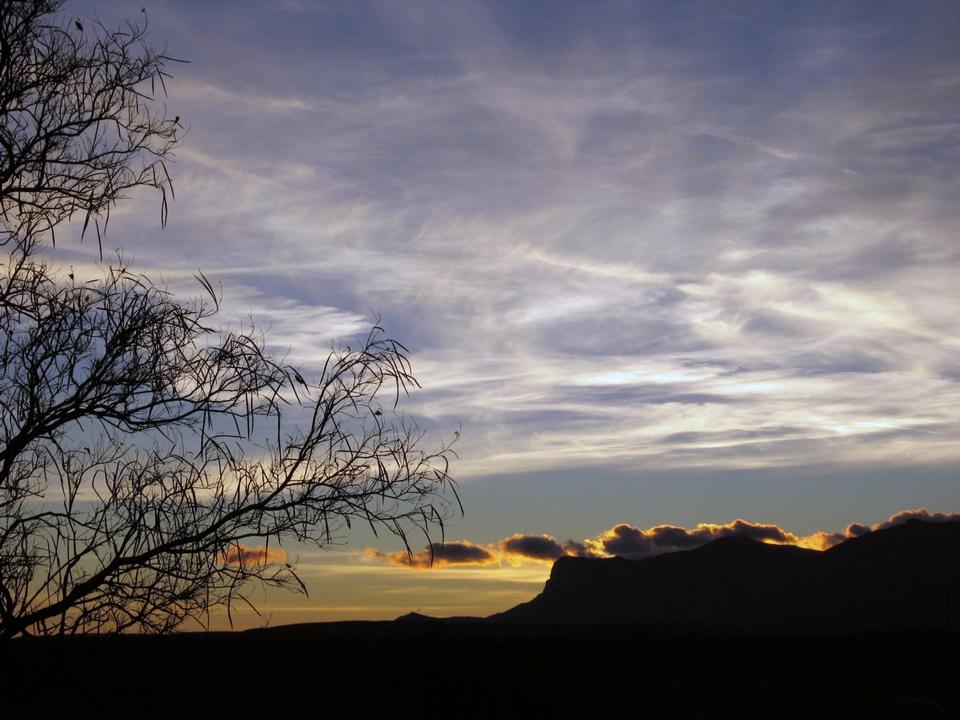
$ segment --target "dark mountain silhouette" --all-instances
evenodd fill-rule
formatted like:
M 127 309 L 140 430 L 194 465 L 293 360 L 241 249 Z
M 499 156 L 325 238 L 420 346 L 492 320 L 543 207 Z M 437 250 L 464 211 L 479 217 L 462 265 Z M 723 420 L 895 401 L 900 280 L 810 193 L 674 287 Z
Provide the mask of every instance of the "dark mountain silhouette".
M 486 619 L 482 617 L 472 616 L 453 616 L 441 618 L 422 614 L 417 612 L 410 612 L 393 620 L 392 623 L 403 625 L 411 625 L 437 623 L 454 623 L 465 624 L 481 622 Z
M 960 628 L 960 522 L 937 523 L 912 520 L 904 524 L 852 538 L 824 552 L 767 544 L 740 537 L 722 538 L 694 550 L 671 553 L 637 561 L 567 557 L 557 560 L 542 594 L 490 619 L 502 623 L 632 623 L 653 626 L 783 632 L 832 632 Z
M 435 622 L 437 618 L 416 612 L 410 612 L 395 619 L 393 622 L 398 623 L 409 623 L 416 624 L 430 622 Z
M 434 618 L 415 612 L 392 621 L 357 621 L 290 625 L 237 633 L 187 633 L 168 636 L 17 638 L 0 655 L 4 710 L 9 717 L 123 716 L 136 707 L 138 717 L 246 716 L 251 714 L 359 718 L 383 716 L 385 708 L 401 716 L 433 717 L 464 707 L 466 716 L 594 717 L 604 715 L 682 718 L 960 718 L 960 620 L 959 615 L 960 523 L 910 523 L 856 538 L 823 553 L 735 538 L 722 539 L 693 550 L 636 561 L 565 558 L 556 562 L 548 585 L 540 597 L 493 618 Z M 521 688 L 517 694 L 497 690 L 504 678 Z M 175 669 L 176 693 L 164 679 Z M 109 692 L 90 692 L 103 686 L 103 677 L 110 678 Z

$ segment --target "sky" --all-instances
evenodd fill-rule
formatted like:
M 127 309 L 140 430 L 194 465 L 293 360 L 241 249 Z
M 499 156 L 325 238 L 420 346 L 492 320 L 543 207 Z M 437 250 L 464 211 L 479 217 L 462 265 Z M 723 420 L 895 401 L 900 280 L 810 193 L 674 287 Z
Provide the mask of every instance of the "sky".
M 960 512 L 960 240 L 960 5 L 950 2 L 298 2 L 155 2 L 145 3 L 154 43 L 190 63 L 173 65 L 166 104 L 189 128 L 171 166 L 177 196 L 163 230 L 156 197 L 137 194 L 113 213 L 106 247 L 185 294 L 201 294 L 192 278 L 198 268 L 222 288 L 224 324 L 256 320 L 272 350 L 317 373 L 331 344 L 367 332 L 375 315 L 409 350 L 422 389 L 403 402 L 436 444 L 460 431 L 454 470 L 466 513 L 446 525 L 447 558 L 427 570 L 393 555 L 400 547 L 361 531 L 330 553 L 293 547 L 311 596 L 266 595 L 261 601 L 270 622 L 392 617 L 414 609 L 439 615 L 488 614 L 536 595 L 558 551 L 643 555 L 656 545 L 654 527 L 668 525 L 700 540 L 745 529 L 771 540 L 823 545 L 859 526 L 877 526 L 904 509 Z M 85 0 L 66 7 L 66 14 L 97 15 L 109 24 L 138 15 L 143 2 Z M 62 262 L 79 263 L 94 257 L 90 244 L 57 249 Z

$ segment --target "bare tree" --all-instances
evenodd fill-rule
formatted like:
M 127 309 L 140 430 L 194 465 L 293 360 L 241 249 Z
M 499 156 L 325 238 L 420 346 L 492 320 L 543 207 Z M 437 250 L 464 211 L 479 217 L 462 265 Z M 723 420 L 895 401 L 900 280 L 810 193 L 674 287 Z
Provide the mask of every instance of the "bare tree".
M 62 276 L 36 256 L 46 232 L 78 213 L 97 220 L 129 188 L 144 185 L 164 191 L 168 183 L 150 171 L 169 151 L 176 137 L 150 106 L 149 81 L 161 72 L 163 58 L 143 47 L 141 57 L 117 51 L 103 55 L 102 76 L 132 78 L 119 93 L 135 100 L 104 106 L 84 132 L 60 134 L 58 154 L 21 140 L 23 123 L 17 112 L 0 111 L 4 173 L 0 193 L 10 251 L 6 267 L 0 270 L 0 639 L 26 634 L 171 630 L 189 618 L 206 623 L 212 610 L 245 602 L 252 582 L 307 592 L 281 548 L 289 540 L 324 548 L 343 539 L 355 519 L 405 539 L 410 531 L 440 532 L 457 494 L 448 470 L 449 445 L 423 451 L 423 433 L 397 410 L 397 401 L 416 385 L 405 349 L 375 326 L 359 347 L 333 350 L 315 381 L 268 355 L 257 333 L 224 331 L 214 324 L 219 298 L 205 277 L 197 275 L 211 299 L 186 302 L 122 265 L 87 283 Z M 37 59 L 56 46 L 57 66 L 74 67 L 68 55 L 83 55 L 83 23 L 72 32 L 47 23 L 56 2 L 1 2 L 3 108 L 29 108 L 35 127 L 55 127 L 85 102 L 57 72 L 35 73 Z M 140 139 L 97 151 L 98 123 L 140 129 Z M 117 34 L 101 28 L 98 43 L 140 41 L 143 32 L 131 26 Z M 33 83 L 18 80 L 18 62 L 36 76 Z M 138 111 L 149 121 L 124 123 Z
M 165 68 L 173 59 L 146 44 L 147 25 L 145 12 L 140 21 L 112 30 L 96 20 L 73 18 L 65 29 L 51 16 L 62 7 L 62 0 L 0 0 L 0 214 L 6 226 L 0 241 L 44 231 L 53 232 L 57 224 L 81 212 L 85 229 L 92 219 L 99 238 L 102 223 L 108 222 L 110 208 L 131 188 L 149 186 L 161 192 L 161 219 L 166 220 L 167 192 L 173 192 L 164 162 L 176 143 L 179 117 L 169 118 L 155 99 L 168 76 Z

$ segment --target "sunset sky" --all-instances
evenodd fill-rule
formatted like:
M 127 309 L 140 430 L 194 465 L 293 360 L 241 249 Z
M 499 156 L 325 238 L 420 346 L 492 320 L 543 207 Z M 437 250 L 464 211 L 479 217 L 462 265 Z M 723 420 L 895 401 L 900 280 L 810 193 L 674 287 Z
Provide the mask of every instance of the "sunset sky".
M 157 198 L 144 193 L 117 208 L 106 245 L 188 297 L 202 292 L 192 277 L 197 268 L 223 287 L 223 322 L 238 325 L 252 316 L 276 352 L 317 373 L 331 342 L 366 333 L 376 312 L 390 334 L 408 346 L 421 389 L 404 406 L 438 443 L 461 429 L 454 468 L 466 514 L 448 522 L 449 561 L 418 570 L 390 555 L 402 546 L 362 530 L 330 553 L 290 546 L 311 594 L 259 596 L 270 622 L 392 617 L 416 609 L 437 615 L 489 614 L 537 594 L 558 551 L 641 555 L 741 530 L 775 540 L 817 545 L 852 523 L 875 526 L 903 509 L 960 510 L 960 4 L 943 1 L 843 2 L 207 2 L 146 2 L 154 42 L 190 64 L 174 65 L 167 105 L 189 128 L 171 169 L 177 193 L 166 229 L 160 228 Z M 66 7 L 67 15 L 97 15 L 108 24 L 139 16 L 142 3 L 84 0 Z M 95 259 L 95 244 L 59 245 L 57 260 L 78 265 Z M 645 530 L 661 524 L 691 529 L 658 546 Z

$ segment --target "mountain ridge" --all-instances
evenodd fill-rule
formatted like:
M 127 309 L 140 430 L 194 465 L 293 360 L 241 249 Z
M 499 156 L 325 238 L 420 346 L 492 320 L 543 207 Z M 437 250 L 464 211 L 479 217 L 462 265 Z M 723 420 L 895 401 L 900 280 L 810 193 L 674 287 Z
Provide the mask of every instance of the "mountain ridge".
M 637 560 L 564 557 L 556 561 L 542 593 L 531 600 L 488 618 L 496 623 L 626 623 L 711 629 L 787 632 L 960 628 L 960 522 L 910 521 L 850 539 L 823 552 L 790 546 L 768 544 L 745 538 L 722 538 L 697 548 Z

